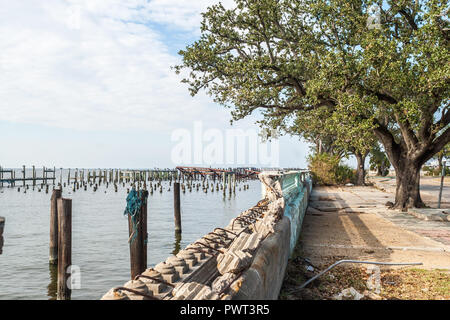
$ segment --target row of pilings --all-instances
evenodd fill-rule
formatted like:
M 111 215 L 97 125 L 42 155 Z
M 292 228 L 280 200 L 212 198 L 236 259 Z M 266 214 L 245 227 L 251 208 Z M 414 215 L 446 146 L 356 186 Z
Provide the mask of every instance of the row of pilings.
M 50 169 L 43 167 L 40 177 L 34 166 L 29 170 L 23 166 L 23 170 L 5 169 L 0 167 L 0 187 L 15 188 L 20 192 L 35 191 L 48 193 L 57 186 L 61 189 L 67 189 L 72 192 L 92 190 L 96 192 L 102 185 L 106 190 L 111 187 L 116 193 L 120 187 L 127 189 L 127 193 L 133 188 L 147 190 L 150 194 L 157 193 L 170 192 L 173 187 L 173 183 L 180 183 L 182 193 L 197 191 L 207 193 L 221 192 L 225 194 L 234 194 L 238 191 L 244 191 L 249 189 L 249 181 L 255 179 L 251 177 L 244 177 L 237 172 L 221 172 L 220 174 L 206 175 L 195 173 L 186 174 L 172 169 L 136 170 L 110 169 L 62 169 Z M 30 177 L 26 175 L 27 170 L 32 172 Z M 59 170 L 59 176 L 56 175 Z

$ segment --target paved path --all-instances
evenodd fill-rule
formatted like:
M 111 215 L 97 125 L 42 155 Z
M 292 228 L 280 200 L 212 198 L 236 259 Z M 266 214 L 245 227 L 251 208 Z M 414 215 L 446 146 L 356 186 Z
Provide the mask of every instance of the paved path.
M 428 206 L 436 208 L 437 206 L 441 177 L 433 177 L 421 176 L 420 183 L 421 181 L 421 195 L 422 199 Z M 378 186 L 383 188 L 390 193 L 395 194 L 396 184 L 396 180 L 394 176 L 381 177 L 377 176 L 371 176 L 367 179 L 371 182 L 374 182 Z M 444 180 L 442 196 L 441 203 L 441 208 L 450 208 L 450 176 L 446 176 Z
M 450 222 L 432 221 L 425 221 L 395 210 L 390 210 L 385 207 L 386 201 L 393 201 L 393 194 L 381 191 L 373 187 L 317 187 L 313 190 L 309 207 L 306 214 L 300 239 L 302 246 L 303 255 L 319 265 L 342 259 L 351 259 L 393 262 L 423 262 L 425 268 L 433 268 L 450 269 Z

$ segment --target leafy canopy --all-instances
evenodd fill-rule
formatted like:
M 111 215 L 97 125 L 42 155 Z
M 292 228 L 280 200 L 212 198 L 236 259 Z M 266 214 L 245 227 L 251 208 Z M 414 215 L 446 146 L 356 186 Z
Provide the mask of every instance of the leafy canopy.
M 200 39 L 180 52 L 184 62 L 174 68 L 180 73 L 185 67 L 190 72 L 183 82 L 188 83 L 192 94 L 204 89 L 219 103 L 230 108 L 233 120 L 244 118 L 259 109 L 263 117 L 259 125 L 300 134 L 309 134 L 305 119 L 323 120 L 330 117 L 326 130 L 336 130 L 342 142 L 358 136 L 353 144 L 364 149 L 364 132 L 374 133 L 384 145 L 395 168 L 398 158 L 407 154 L 411 160 L 422 164 L 442 148 L 450 139 L 449 83 L 450 67 L 448 15 L 448 3 L 443 0 L 415 0 L 385 1 L 363 0 L 235 0 L 235 8 L 227 9 L 220 4 L 209 7 L 203 15 Z M 342 130 L 350 130 L 355 134 L 345 135 Z M 336 120 L 342 125 L 336 127 Z

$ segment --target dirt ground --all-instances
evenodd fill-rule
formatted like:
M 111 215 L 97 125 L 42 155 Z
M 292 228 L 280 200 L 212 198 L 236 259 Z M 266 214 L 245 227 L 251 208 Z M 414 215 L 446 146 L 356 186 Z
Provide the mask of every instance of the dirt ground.
M 373 187 L 315 187 L 311 196 L 310 203 L 303 223 L 301 235 L 295 252 L 290 260 L 280 299 L 330 299 L 344 289 L 351 287 L 361 294 L 365 293 L 363 299 L 450 299 L 450 222 L 438 221 L 424 221 L 402 212 L 387 209 L 385 203 L 394 197 L 391 193 L 381 191 Z M 411 267 L 380 267 L 380 288 L 374 292 L 367 287 L 367 280 L 370 276 L 367 269 L 372 270 L 370 265 L 347 265 L 339 266 L 315 281 L 302 290 L 297 289 L 299 285 L 330 265 L 341 259 L 349 259 L 369 261 L 403 263 L 418 262 L 424 265 Z
M 360 300 L 450 300 L 450 274 L 448 270 L 442 269 L 429 270 L 416 268 L 380 268 L 379 291 L 371 287 L 371 277 L 374 273 L 368 265 L 341 265 L 336 267 L 329 272 L 320 277 L 303 289 L 298 287 L 316 274 L 318 270 L 322 270 L 343 257 L 336 257 L 328 259 L 329 264 L 324 263 L 313 267 L 308 263 L 304 261 L 298 251 L 289 262 L 284 283 L 279 298 L 281 300 L 330 300 L 337 299 L 337 295 L 347 288 L 353 288 L 362 296 Z M 353 295 L 341 300 L 354 300 Z M 312 271 L 306 269 L 312 267 Z

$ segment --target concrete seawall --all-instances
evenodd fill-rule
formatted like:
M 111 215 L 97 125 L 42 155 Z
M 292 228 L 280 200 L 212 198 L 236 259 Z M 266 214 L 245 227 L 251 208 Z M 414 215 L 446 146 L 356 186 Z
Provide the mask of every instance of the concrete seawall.
M 121 287 L 113 288 L 104 295 L 102 299 L 126 300 L 131 299 L 148 300 L 152 299 L 165 300 L 238 300 L 277 299 L 283 281 L 288 258 L 292 252 L 301 230 L 301 226 L 311 192 L 312 184 L 308 173 L 296 171 L 287 173 L 277 172 L 266 172 L 259 175 L 263 186 L 263 199 L 253 207 L 243 212 L 235 218 L 224 228 L 217 228 L 200 239 L 189 245 L 175 256 L 170 257 L 153 268 L 149 268 L 134 280 L 130 280 Z

